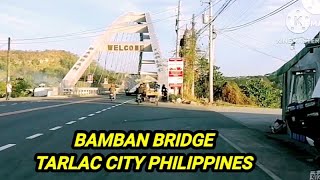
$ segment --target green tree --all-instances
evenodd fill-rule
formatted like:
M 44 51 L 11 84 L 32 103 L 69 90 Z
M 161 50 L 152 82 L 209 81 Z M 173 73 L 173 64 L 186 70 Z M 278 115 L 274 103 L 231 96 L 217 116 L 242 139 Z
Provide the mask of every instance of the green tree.
M 260 107 L 278 108 L 280 107 L 281 97 L 281 90 L 277 88 L 274 87 L 273 83 L 265 79 L 262 79 L 257 78 L 253 79 L 247 80 L 245 84 L 241 84 L 240 87 L 245 95 L 255 101 L 257 105 L 262 106 Z
M 28 93 L 27 89 L 31 88 L 32 86 L 30 82 L 24 79 L 18 79 L 14 81 L 13 82 L 13 89 L 12 96 L 15 97 L 23 97 L 28 95 Z
M 207 59 L 203 58 L 200 58 L 197 60 L 195 73 L 196 75 L 195 87 L 196 97 L 201 98 L 208 98 L 209 92 L 209 64 Z M 223 75 L 220 71 L 220 67 L 214 66 L 214 77 L 213 81 L 214 91 L 214 95 L 215 99 L 221 99 L 222 88 L 226 81 Z

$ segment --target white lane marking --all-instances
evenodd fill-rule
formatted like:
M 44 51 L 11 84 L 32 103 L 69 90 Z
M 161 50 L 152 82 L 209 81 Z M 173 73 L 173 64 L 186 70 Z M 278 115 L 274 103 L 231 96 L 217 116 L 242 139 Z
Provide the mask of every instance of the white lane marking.
M 10 104 L 13 105 L 17 105 L 17 103 L 12 103 L 14 104 Z
M 70 125 L 76 123 L 76 121 L 71 121 L 65 124 Z
M 63 127 L 62 126 L 59 126 L 49 129 L 50 131 L 54 131 L 59 129 Z
M 96 114 L 90 114 L 87 116 L 91 117 L 95 115 Z
M 24 113 L 29 112 L 40 110 L 46 109 L 59 107 L 71 105 L 75 104 L 79 104 L 81 103 L 93 101 L 98 100 L 103 98 L 94 98 L 94 99 L 79 101 L 74 102 L 66 103 L 55 105 L 42 107 L 30 109 L 24 110 L 15 111 L 6 113 L 2 113 L 1 112 L 0 117 L 7 116 L 11 115 Z
M 115 108 L 115 106 L 110 107 L 113 108 Z
M 257 160 L 256 164 L 259 168 L 272 178 L 272 179 L 277 180 L 281 180 L 281 178 L 276 175 L 271 171 L 268 169 L 263 165 L 259 162 Z M 245 151 L 235 144 L 233 143 L 221 134 L 219 134 L 219 138 L 220 137 L 229 144 L 240 152 L 243 153 L 245 153 Z
M 0 105 L 2 107 L 7 106 L 5 105 Z
M 87 118 L 88 117 L 80 117 L 82 118 L 78 118 L 78 120 L 83 120 Z
M 27 139 L 33 139 L 43 135 L 44 134 L 38 133 L 40 134 L 35 134 L 26 138 Z
M 26 102 L 22 102 L 22 104 L 26 104 Z
M 107 110 L 108 109 L 102 109 L 104 110 L 100 110 L 103 112 Z
M 2 151 L 6 149 L 10 148 L 16 145 L 17 144 L 8 144 L 0 147 L 0 151 Z
M 106 109 L 110 110 L 112 108 L 110 107 Z
M 97 111 L 96 114 L 102 113 L 101 112 L 101 111 Z
M 129 103 L 129 102 L 135 100 L 133 99 L 131 100 L 125 101 L 124 104 Z

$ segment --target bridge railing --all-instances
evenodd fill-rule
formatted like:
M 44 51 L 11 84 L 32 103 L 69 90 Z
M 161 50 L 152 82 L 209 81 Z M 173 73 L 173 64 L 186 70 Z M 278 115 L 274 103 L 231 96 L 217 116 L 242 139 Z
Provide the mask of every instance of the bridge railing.
M 92 87 L 88 88 L 64 88 L 63 91 L 63 95 L 70 96 L 92 96 L 101 95 L 105 95 L 109 93 L 109 90 L 105 88 L 95 88 Z M 119 93 L 120 89 L 118 88 L 116 88 L 117 93 Z
M 63 95 L 74 96 L 72 95 L 77 96 L 89 96 L 100 95 L 101 93 L 101 89 L 97 88 L 64 88 L 63 91 Z

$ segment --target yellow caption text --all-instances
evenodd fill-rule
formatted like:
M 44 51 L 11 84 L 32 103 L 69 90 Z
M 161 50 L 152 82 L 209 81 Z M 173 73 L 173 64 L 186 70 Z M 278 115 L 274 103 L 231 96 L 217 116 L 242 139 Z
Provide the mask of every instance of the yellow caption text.
M 76 131 L 73 138 L 72 145 L 73 150 L 74 149 L 137 149 L 186 149 L 190 148 L 197 149 L 213 149 L 216 145 L 216 141 L 218 137 L 218 132 L 214 130 L 210 130 L 206 131 L 197 131 L 193 132 L 189 131 L 131 131 L 127 132 L 123 131 L 92 131 L 88 132 L 84 131 Z
M 37 153 L 34 158 L 36 162 L 36 172 L 97 172 L 103 170 L 103 169 L 108 172 L 140 172 L 144 170 L 147 172 L 152 172 L 156 171 L 161 172 L 198 172 L 196 171 L 206 172 L 210 171 L 215 172 L 250 172 L 255 168 L 256 158 L 255 154 L 176 154 L 109 154 L 108 156 L 104 156 L 101 154 L 84 154 L 80 157 L 75 154 L 51 154 Z

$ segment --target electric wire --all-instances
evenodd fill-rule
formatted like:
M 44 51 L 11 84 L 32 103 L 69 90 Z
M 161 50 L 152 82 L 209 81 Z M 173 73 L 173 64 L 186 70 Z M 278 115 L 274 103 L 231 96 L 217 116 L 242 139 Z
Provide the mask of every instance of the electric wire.
M 298 2 L 300 0 L 292 0 L 290 1 L 273 11 L 261 17 L 251 21 L 237 26 L 221 29 L 219 30 L 223 31 L 227 31 L 225 32 L 231 31 L 235 31 L 252 25 L 264 20 L 277 14 L 291 6 Z
M 60 35 L 50 36 L 38 37 L 32 38 L 16 39 L 12 39 L 12 44 L 34 44 L 41 43 L 56 42 L 68 40 L 74 40 L 72 39 L 65 39 L 53 41 L 39 42 L 27 42 L 25 43 L 20 41 L 29 41 L 40 40 L 53 39 L 67 37 L 77 36 L 89 34 L 105 32 L 107 30 L 124 30 L 132 28 L 132 26 L 120 27 L 109 28 L 105 28 L 102 30 L 101 28 L 97 28 L 92 30 L 83 31 L 74 33 L 69 33 Z M 153 24 L 167 20 L 177 16 L 175 15 L 164 18 L 155 20 L 152 22 L 146 23 L 142 25 L 146 25 Z M 96 35 L 95 35 L 80 37 L 75 38 L 77 39 L 81 39 L 91 37 L 96 37 L 102 35 L 100 34 Z M 5 40 L 0 40 L 1 41 L 7 41 Z
M 221 36 L 222 35 L 233 42 L 235 42 L 239 44 L 240 45 L 244 46 L 249 49 L 253 51 L 257 52 L 266 56 L 271 57 L 277 60 L 284 61 L 282 62 L 287 62 L 286 60 L 279 58 L 275 56 L 262 51 L 248 45 L 235 39 L 236 38 L 232 38 L 232 37 L 227 35 L 226 33 L 220 32 Z

